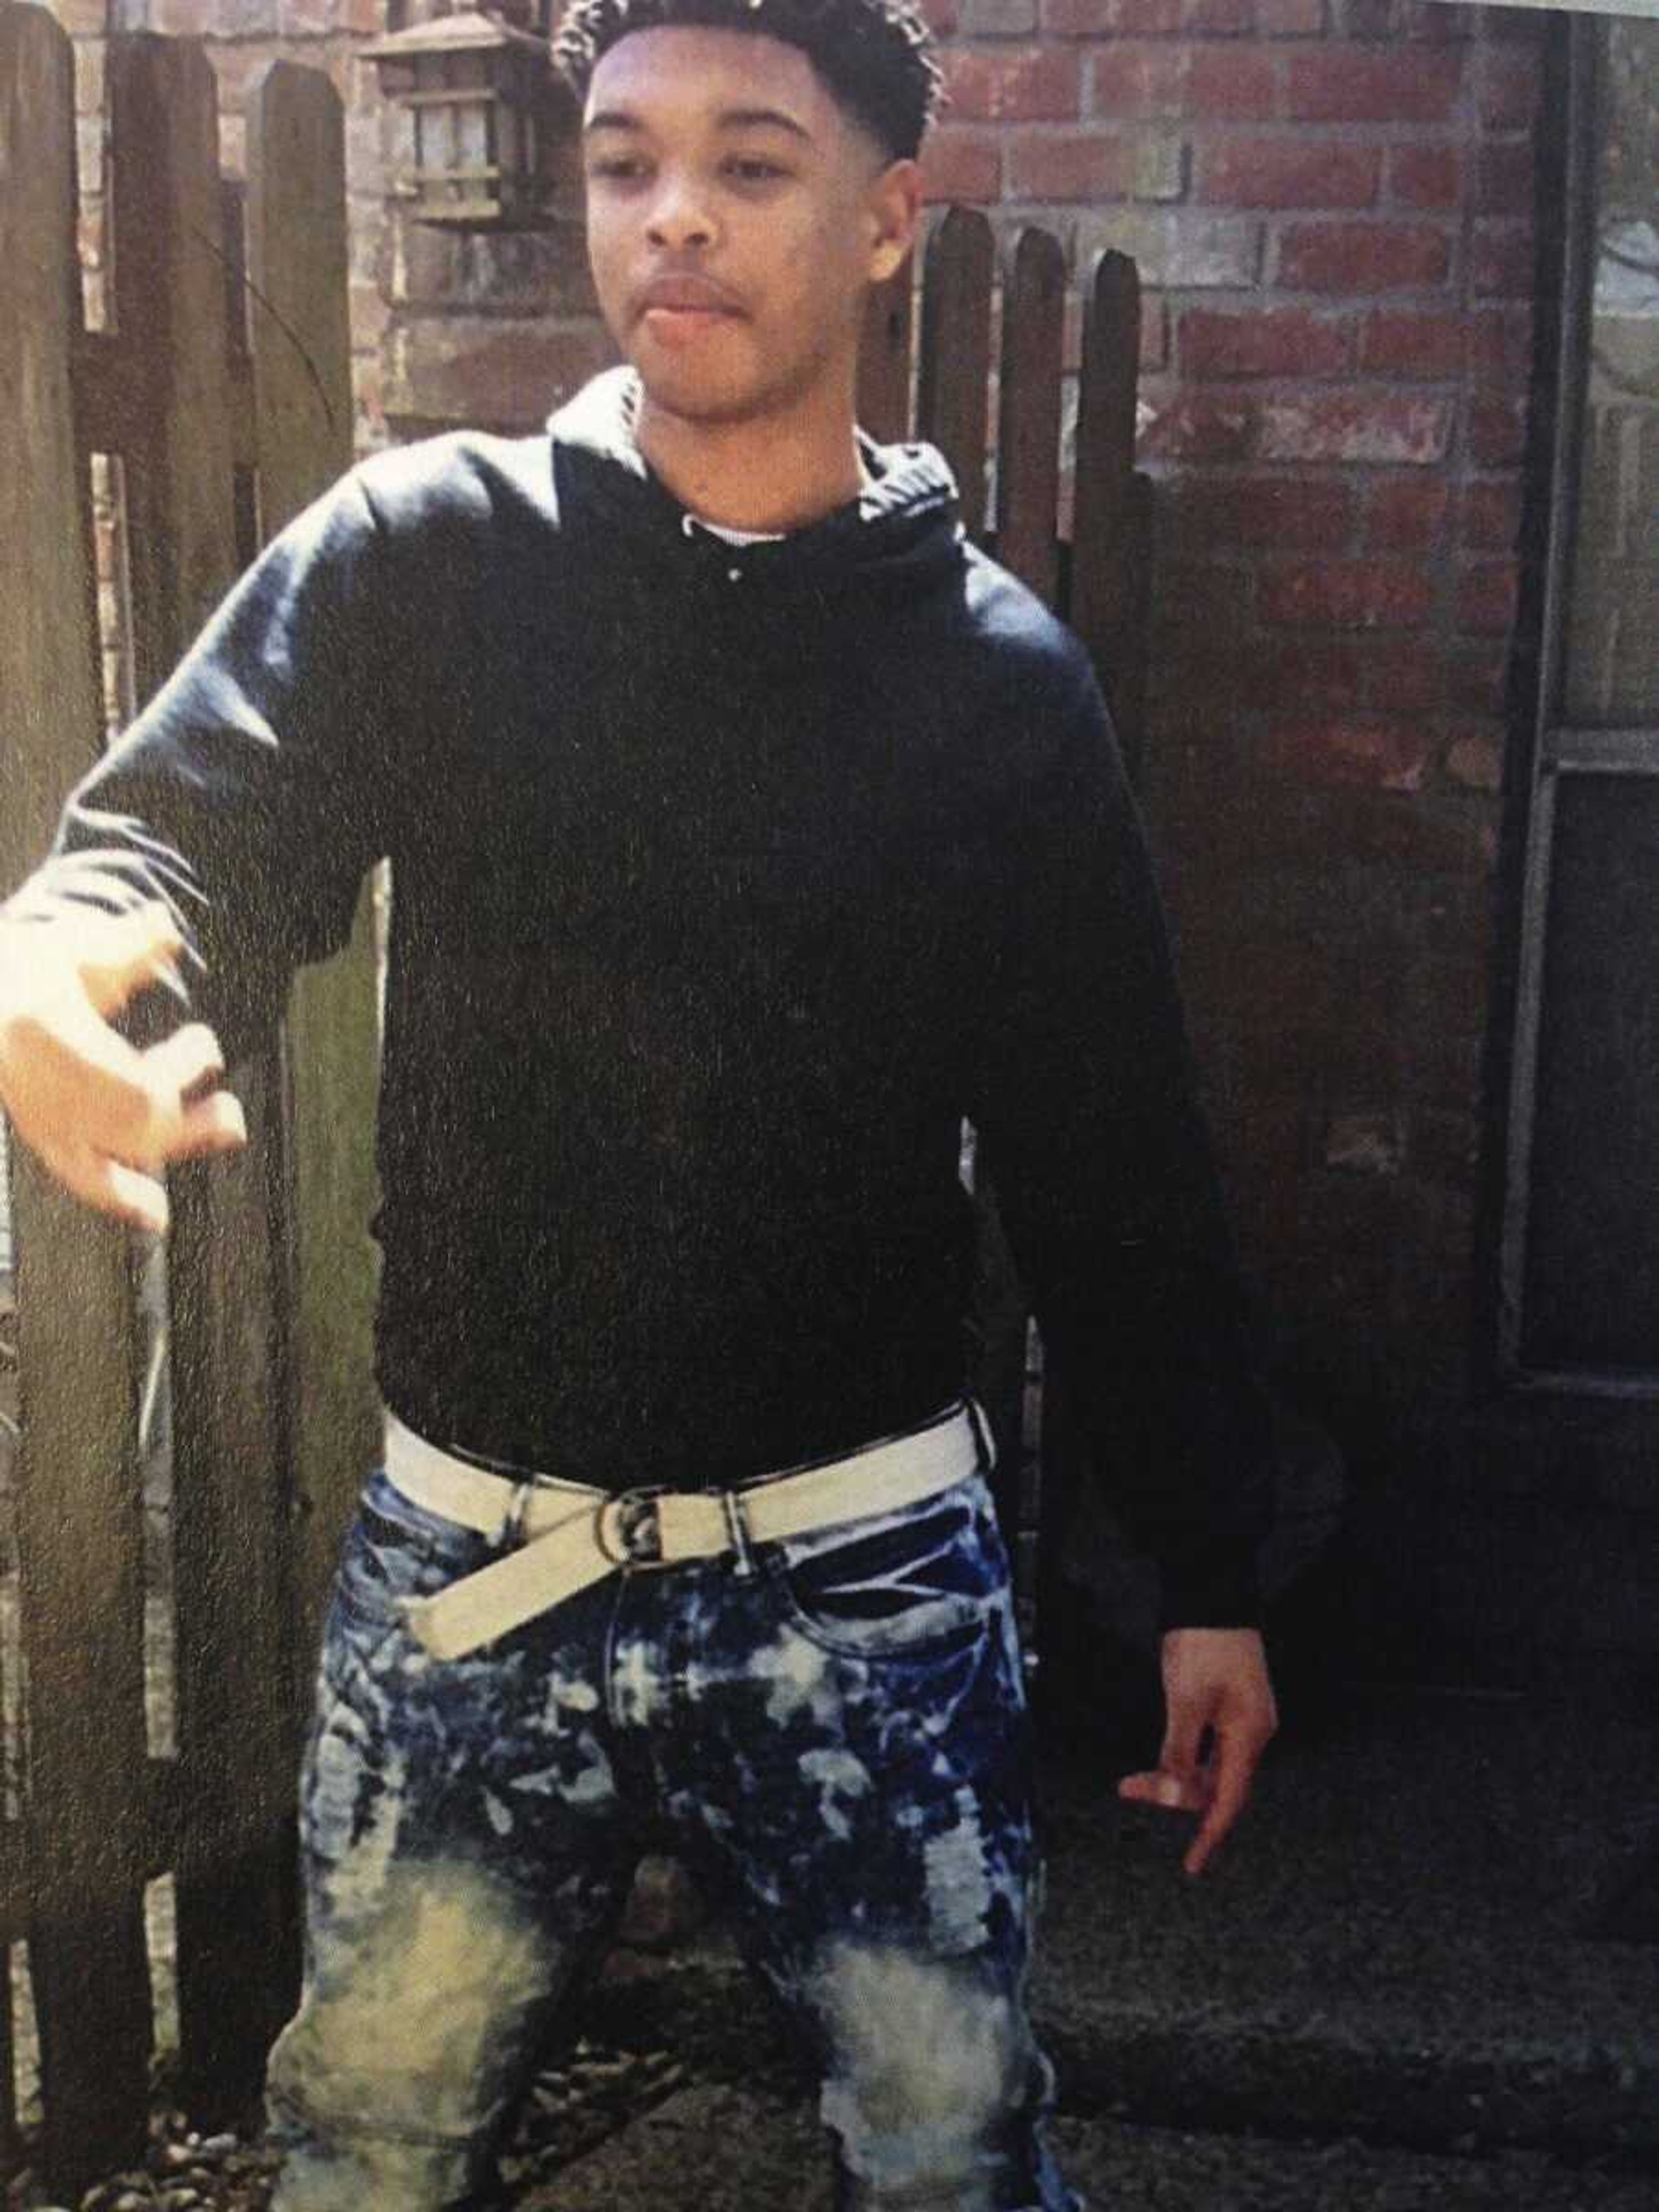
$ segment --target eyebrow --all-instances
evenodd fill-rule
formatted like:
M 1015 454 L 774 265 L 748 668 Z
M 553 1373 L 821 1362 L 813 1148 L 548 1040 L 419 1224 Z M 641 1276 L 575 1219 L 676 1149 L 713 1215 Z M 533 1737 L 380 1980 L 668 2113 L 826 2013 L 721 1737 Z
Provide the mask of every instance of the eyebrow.
M 810 140 L 811 133 L 794 118 L 782 111 L 763 108 L 726 110 L 718 119 L 719 127 L 729 129 L 769 127 L 779 128 L 803 140 Z
M 783 131 L 810 143 L 812 135 L 804 125 L 784 111 L 765 107 L 727 109 L 716 117 L 716 127 L 722 130 L 740 130 L 769 127 Z M 637 133 L 647 128 L 641 118 L 623 108 L 598 111 L 587 118 L 584 129 L 589 134 L 606 130 Z

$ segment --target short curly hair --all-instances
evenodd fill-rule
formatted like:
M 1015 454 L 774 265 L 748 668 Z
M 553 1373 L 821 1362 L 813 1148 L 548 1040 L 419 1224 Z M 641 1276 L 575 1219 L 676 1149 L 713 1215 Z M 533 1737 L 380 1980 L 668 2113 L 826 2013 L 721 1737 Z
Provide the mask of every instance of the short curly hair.
M 942 101 L 943 81 L 930 31 L 915 0 L 569 0 L 552 40 L 554 62 L 579 99 L 585 100 L 593 70 L 603 55 L 631 30 L 676 27 L 732 29 L 769 36 L 804 51 L 829 89 L 895 159 L 914 158 Z

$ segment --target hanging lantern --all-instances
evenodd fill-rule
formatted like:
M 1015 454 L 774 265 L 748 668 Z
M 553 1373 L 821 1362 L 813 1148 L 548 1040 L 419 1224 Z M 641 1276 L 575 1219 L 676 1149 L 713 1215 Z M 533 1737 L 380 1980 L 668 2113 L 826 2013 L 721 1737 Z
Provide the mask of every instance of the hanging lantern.
M 382 92 L 408 111 L 411 157 L 394 173 L 392 191 L 421 222 L 473 229 L 520 228 L 541 220 L 541 143 L 554 91 L 546 37 L 492 11 L 471 9 L 417 22 L 361 50 L 378 65 Z

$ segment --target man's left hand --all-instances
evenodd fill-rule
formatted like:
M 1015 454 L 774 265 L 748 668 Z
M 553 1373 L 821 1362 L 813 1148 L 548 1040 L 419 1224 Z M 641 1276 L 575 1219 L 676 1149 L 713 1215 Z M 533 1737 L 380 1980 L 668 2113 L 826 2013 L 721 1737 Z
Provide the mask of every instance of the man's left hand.
M 1166 1729 L 1157 1769 L 1124 1777 L 1118 1795 L 1126 1800 L 1201 1814 L 1200 1825 L 1182 1862 L 1188 1875 L 1200 1874 L 1242 1814 L 1261 1756 L 1277 1728 L 1277 1715 L 1261 1635 L 1253 1629 L 1187 1628 L 1170 1631 L 1163 1638 L 1162 1668 L 1166 1709 Z

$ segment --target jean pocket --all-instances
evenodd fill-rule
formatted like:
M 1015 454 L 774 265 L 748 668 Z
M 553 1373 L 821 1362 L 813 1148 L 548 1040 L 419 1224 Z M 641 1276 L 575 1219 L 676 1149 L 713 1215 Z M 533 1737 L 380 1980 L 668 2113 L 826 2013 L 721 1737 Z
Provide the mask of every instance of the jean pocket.
M 432 1595 L 486 1562 L 494 1553 L 490 1540 L 477 1532 L 430 1511 L 398 1491 L 383 1470 L 375 1470 L 364 1491 L 341 1558 L 335 1588 L 335 1605 L 348 1621 L 371 1628 L 392 1626 L 401 1619 L 403 1600 Z
M 776 1547 L 774 1567 L 793 1625 L 808 1639 L 832 1653 L 868 1661 L 932 1662 L 971 1648 L 994 1623 L 1007 1591 L 1006 1562 L 987 1486 L 977 1476 L 929 1500 L 788 1540 Z

